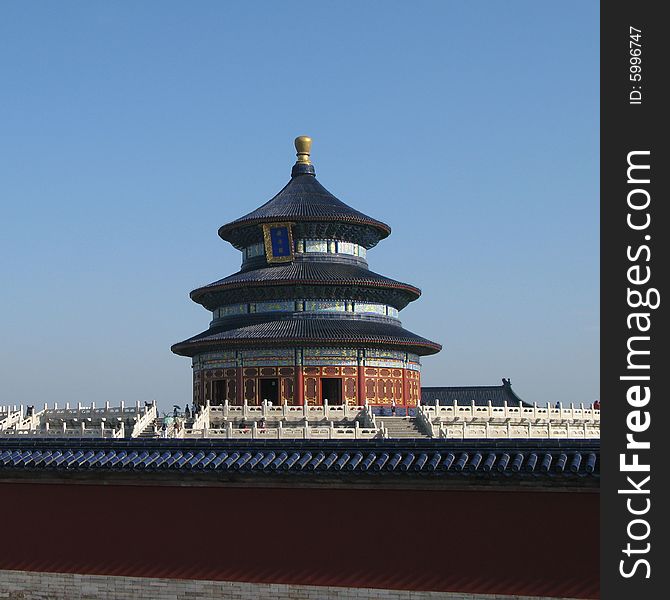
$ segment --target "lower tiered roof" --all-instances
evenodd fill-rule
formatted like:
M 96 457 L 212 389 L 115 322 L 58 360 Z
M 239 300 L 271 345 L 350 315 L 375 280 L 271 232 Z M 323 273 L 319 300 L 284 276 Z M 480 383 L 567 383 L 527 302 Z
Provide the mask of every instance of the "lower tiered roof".
M 225 325 L 212 328 L 173 346 L 172 351 L 183 356 L 192 356 L 209 348 L 216 348 L 224 346 L 281 346 L 325 344 L 346 345 L 357 347 L 379 346 L 403 349 L 421 355 L 433 354 L 442 349 L 440 345 L 408 331 L 400 326 L 385 319 L 359 318 L 348 316 L 344 318 L 335 315 L 317 317 L 307 314 L 292 314 L 285 316 L 250 315 L 237 319 L 228 319 Z

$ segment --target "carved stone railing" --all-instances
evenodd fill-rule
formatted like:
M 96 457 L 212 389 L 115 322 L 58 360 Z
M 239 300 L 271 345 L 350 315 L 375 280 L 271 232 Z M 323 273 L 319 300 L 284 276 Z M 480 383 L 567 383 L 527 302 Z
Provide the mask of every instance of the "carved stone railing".
M 259 405 L 250 405 L 246 403 L 239 405 L 232 405 L 226 402 L 222 405 L 209 405 L 210 422 L 214 420 L 224 420 L 240 418 L 247 419 L 279 419 L 300 421 L 305 419 L 310 420 L 337 420 L 354 419 L 367 407 L 363 406 L 330 405 L 325 401 L 323 406 L 313 406 L 309 405 L 299 406 L 286 405 L 272 406 L 267 403 Z
M 490 420 L 499 419 L 506 420 L 510 419 L 540 421 L 572 421 L 576 420 L 598 422 L 600 421 L 600 410 L 590 407 L 586 407 L 582 404 L 575 406 L 574 404 L 554 406 L 547 405 L 543 407 L 536 404 L 532 406 L 512 405 L 506 403 L 502 406 L 468 404 L 464 405 L 453 402 L 452 404 L 433 406 L 429 404 L 421 405 L 416 413 L 424 413 L 432 420 L 437 418 L 443 420 Z
M 116 438 L 125 438 L 125 424 L 121 421 L 119 429 L 115 431 L 113 429 L 112 431 L 113 433 L 111 437 Z
M 546 438 L 591 439 L 600 437 L 600 411 L 596 409 L 570 406 L 546 407 L 530 407 L 505 405 L 501 407 L 453 404 L 444 406 L 420 406 L 417 412 L 417 421 L 423 429 L 434 437 L 454 439 L 464 439 L 485 438 L 489 439 L 522 438 Z
M 193 420 L 192 429 L 197 430 L 209 429 L 210 425 L 210 404 L 208 403 L 203 407 L 202 407 Z
M 424 408 L 435 408 L 433 407 L 427 407 L 419 406 L 416 412 L 415 418 L 418 427 L 432 437 L 440 437 L 440 431 L 439 426 L 435 426 L 429 410 L 424 410 Z
M 68 428 L 64 422 L 63 426 L 58 428 L 46 426 L 41 429 L 12 429 L 2 431 L 1 437 L 12 438 L 41 438 L 45 437 L 58 438 L 114 438 L 123 437 L 124 430 L 123 425 L 117 430 L 107 427 L 86 427 L 84 422 L 79 426 Z
M 371 406 L 366 403 L 361 412 L 361 417 L 362 415 L 364 425 L 369 428 L 374 429 L 380 432 L 379 437 L 388 438 L 388 431 L 381 420 L 377 418 L 373 411 Z
M 600 428 L 586 422 L 556 423 L 549 421 L 544 423 L 519 423 L 515 424 L 509 423 L 503 424 L 487 423 L 474 423 L 440 424 L 439 429 L 439 437 L 450 439 L 470 439 L 477 438 L 496 439 L 523 438 L 532 439 L 536 438 L 555 439 L 596 439 L 600 437 Z
M 244 428 L 234 427 L 232 422 L 228 421 L 227 426 L 223 428 L 197 429 L 185 429 L 181 437 L 188 438 L 255 439 L 371 439 L 383 436 L 381 430 L 374 428 L 362 428 L 356 420 L 352 426 L 344 426 L 332 424 L 325 426 L 311 426 L 307 425 L 299 427 L 291 426 L 286 428 L 280 421 L 278 427 L 259 427 L 257 422 L 253 421 L 249 426 Z
M 63 419 L 63 420 L 86 419 L 108 419 L 115 418 L 122 419 L 131 418 L 140 414 L 148 407 L 146 405 L 142 408 L 139 401 L 129 407 L 122 401 L 119 406 L 111 406 L 106 402 L 104 407 L 96 407 L 95 402 L 88 406 L 84 406 L 79 402 L 76 407 L 71 407 L 69 403 L 66 403 L 65 407 L 59 407 L 56 402 L 51 409 L 46 403 L 42 412 L 43 418 L 54 420 Z
M 3 431 L 3 433 L 13 427 L 22 420 L 23 416 L 22 406 L 19 410 L 11 411 L 6 413 L 0 414 L 0 431 Z
M 0 412 L 0 437 L 38 437 L 42 436 L 53 437 L 123 437 L 126 430 L 125 421 L 135 421 L 134 425 L 139 428 L 156 417 L 156 407 L 155 402 L 141 409 L 139 402 L 129 408 L 122 403 L 117 407 L 110 407 L 108 403 L 103 407 L 97 408 L 93 402 L 90 406 L 78 405 L 72 408 L 67 404 L 59 409 L 56 404 L 51 408 L 45 404 L 45 408 L 37 413 L 31 406 L 26 412 L 23 406 L 11 413 L 7 411 Z

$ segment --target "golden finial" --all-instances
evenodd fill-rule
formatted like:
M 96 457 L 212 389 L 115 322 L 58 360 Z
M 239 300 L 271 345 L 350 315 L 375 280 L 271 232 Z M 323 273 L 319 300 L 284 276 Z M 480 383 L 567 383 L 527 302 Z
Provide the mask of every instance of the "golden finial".
M 294 143 L 297 153 L 297 164 L 311 165 L 310 154 L 312 139 L 307 136 L 300 136 L 295 139 Z

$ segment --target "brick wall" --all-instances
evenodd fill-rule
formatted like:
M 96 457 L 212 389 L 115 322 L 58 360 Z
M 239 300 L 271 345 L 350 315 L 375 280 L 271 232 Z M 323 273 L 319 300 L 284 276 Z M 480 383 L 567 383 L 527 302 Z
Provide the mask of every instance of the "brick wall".
M 409 600 L 537 600 L 540 597 L 520 596 L 468 594 L 437 592 L 385 590 L 381 589 L 312 586 L 234 582 L 181 580 L 175 579 L 105 576 L 2 570 L 0 574 L 0 599 L 27 600 L 192 600 L 202 599 L 213 600 L 223 599 L 228 600 Z
M 456 490 L 278 487 L 109 485 L 62 483 L 12 483 L 0 481 L 0 514 L 5 515 L 0 543 L 0 570 L 202 580 L 417 590 L 433 590 L 510 595 L 553 596 L 590 599 L 599 596 L 599 495 L 591 491 L 470 489 Z

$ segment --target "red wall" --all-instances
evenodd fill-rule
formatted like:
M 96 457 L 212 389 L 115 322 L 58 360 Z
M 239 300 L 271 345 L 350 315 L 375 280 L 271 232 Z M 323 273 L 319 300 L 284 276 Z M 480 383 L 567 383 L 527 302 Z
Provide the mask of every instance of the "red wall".
M 0 513 L 2 517 L 2 541 L 0 545 L 0 569 L 306 584 L 593 598 L 599 595 L 599 495 L 592 492 L 362 490 L 290 488 L 174 487 L 148 486 L 0 483 Z

